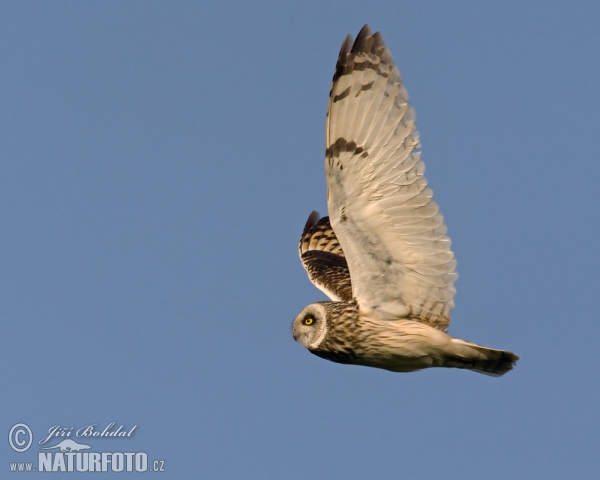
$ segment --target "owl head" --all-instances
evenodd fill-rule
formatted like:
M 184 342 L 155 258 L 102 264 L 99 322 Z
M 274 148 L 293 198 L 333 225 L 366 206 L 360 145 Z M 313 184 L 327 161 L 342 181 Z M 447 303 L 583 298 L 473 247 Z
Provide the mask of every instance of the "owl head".
M 324 339 L 327 333 L 328 328 L 327 323 L 327 311 L 322 303 L 313 303 L 303 309 L 293 322 L 292 327 L 292 333 L 295 340 L 306 348 L 313 349 L 317 348 Z

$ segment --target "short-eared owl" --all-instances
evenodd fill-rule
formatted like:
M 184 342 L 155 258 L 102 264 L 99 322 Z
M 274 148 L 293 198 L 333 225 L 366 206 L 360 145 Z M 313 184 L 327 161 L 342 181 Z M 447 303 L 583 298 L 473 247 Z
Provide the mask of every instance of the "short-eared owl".
M 299 254 L 310 280 L 331 298 L 332 302 L 317 302 L 306 307 L 294 320 L 292 330 L 294 338 L 312 353 L 334 362 L 376 367 L 397 372 L 407 372 L 432 367 L 456 367 L 500 377 L 511 369 L 519 358 L 511 352 L 491 349 L 449 336 L 445 332 L 450 322 L 450 312 L 454 306 L 456 263 L 441 215 L 425 178 L 414 114 L 398 70 L 380 32 L 372 34 L 367 24 L 353 42 L 349 35 L 343 43 L 333 77 L 326 122 L 326 158 L 327 196 L 329 217 L 320 218 L 315 211 L 309 217 L 300 240 Z

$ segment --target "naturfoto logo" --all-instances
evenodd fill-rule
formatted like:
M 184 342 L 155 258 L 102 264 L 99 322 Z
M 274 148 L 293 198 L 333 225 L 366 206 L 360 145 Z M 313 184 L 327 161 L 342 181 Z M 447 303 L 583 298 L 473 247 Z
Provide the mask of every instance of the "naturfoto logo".
M 149 460 L 146 451 L 117 451 L 113 450 L 97 452 L 88 442 L 94 438 L 131 438 L 136 430 L 138 425 L 128 428 L 121 424 L 117 425 L 114 421 L 106 425 L 91 424 L 80 427 L 75 427 L 56 425 L 50 427 L 39 441 L 34 442 L 34 435 L 32 430 L 26 423 L 18 423 L 12 426 L 9 432 L 8 442 L 13 451 L 21 455 L 28 451 L 32 445 L 38 444 L 37 458 L 25 459 L 21 457 L 19 461 L 9 461 L 9 468 L 11 472 L 143 472 L 165 472 L 165 461 L 161 459 Z M 85 443 L 78 439 L 86 439 Z

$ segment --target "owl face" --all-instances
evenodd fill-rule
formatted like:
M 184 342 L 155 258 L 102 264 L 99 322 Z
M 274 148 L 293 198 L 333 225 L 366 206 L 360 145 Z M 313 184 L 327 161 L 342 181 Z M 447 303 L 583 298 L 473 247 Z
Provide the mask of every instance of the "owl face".
M 293 322 L 292 327 L 292 333 L 295 340 L 306 348 L 313 349 L 317 347 L 323 340 L 327 333 L 327 313 L 323 305 L 314 302 L 303 309 Z

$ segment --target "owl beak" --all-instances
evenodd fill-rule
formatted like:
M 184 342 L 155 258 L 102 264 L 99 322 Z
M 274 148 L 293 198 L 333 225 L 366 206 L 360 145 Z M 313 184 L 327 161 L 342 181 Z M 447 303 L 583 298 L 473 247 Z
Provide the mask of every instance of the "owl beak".
M 293 331 L 292 334 L 293 337 L 296 342 L 301 343 L 300 338 L 305 334 L 302 332 Z

